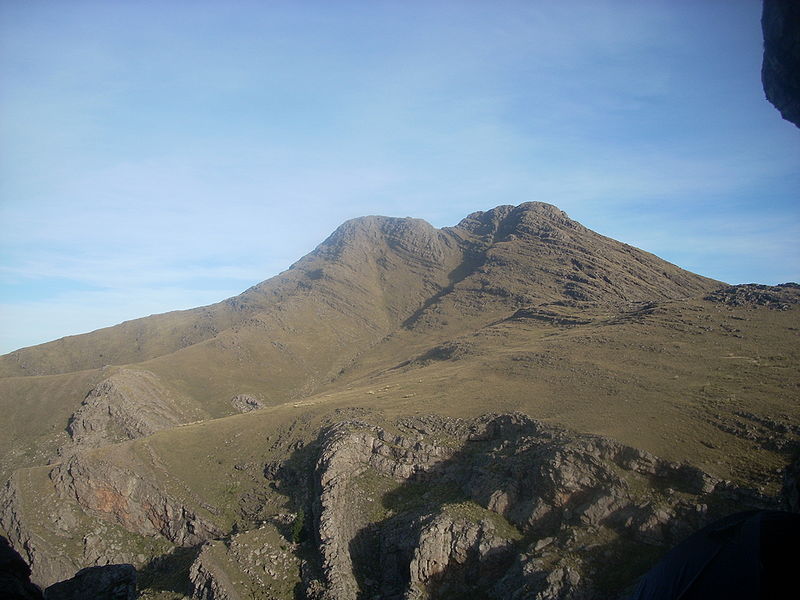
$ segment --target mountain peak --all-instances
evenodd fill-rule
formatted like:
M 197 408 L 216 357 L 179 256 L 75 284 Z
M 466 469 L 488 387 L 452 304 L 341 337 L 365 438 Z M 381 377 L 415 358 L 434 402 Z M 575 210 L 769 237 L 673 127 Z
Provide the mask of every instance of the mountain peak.
M 362 258 L 367 255 L 382 255 L 381 247 L 415 261 L 419 260 L 435 262 L 443 262 L 448 249 L 443 243 L 441 232 L 423 219 L 407 217 L 390 217 L 373 215 L 351 219 L 342 224 L 324 241 L 315 249 L 312 255 L 330 260 L 339 260 L 347 256 L 356 256 Z
M 541 202 L 526 202 L 517 206 L 509 205 L 501 205 L 487 211 L 480 211 L 472 213 L 460 221 L 456 227 L 477 235 L 492 236 L 494 240 L 500 240 L 513 233 L 520 234 L 534 234 L 550 231 L 555 227 L 567 227 L 573 229 L 581 227 L 578 223 L 570 219 L 567 214 L 554 205 Z

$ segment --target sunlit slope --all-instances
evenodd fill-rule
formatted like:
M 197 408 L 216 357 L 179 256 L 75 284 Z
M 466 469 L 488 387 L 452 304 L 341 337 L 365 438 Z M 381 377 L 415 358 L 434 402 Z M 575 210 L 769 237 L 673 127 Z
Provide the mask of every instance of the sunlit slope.
M 285 272 L 254 287 L 239 296 L 206 307 L 151 316 L 82 335 L 72 336 L 10 353 L 0 358 L 0 376 L 45 375 L 148 361 L 218 337 L 222 332 L 269 324 L 271 331 L 292 326 L 291 321 L 315 317 L 306 299 L 313 298 L 311 304 L 328 305 L 354 318 L 362 328 L 388 329 L 410 318 L 415 321 L 452 305 L 457 321 L 464 311 L 482 312 L 499 303 L 503 307 L 528 301 L 568 299 L 613 301 L 685 296 L 709 287 L 712 281 L 687 272 L 652 255 L 589 231 L 550 204 L 528 203 L 517 207 L 503 206 L 466 217 L 457 227 L 436 230 L 422 220 L 368 217 L 348 221 L 314 251 Z
M 146 317 L 87 334 L 69 337 L 13 352 L 0 358 L 0 376 L 44 375 L 141 362 L 169 354 L 216 337 L 228 330 L 261 329 L 266 321 L 270 333 L 280 329 L 290 334 L 296 324 L 317 317 L 327 317 L 322 307 L 327 307 L 354 321 L 354 326 L 367 330 L 383 330 L 408 317 L 425 299 L 448 283 L 447 274 L 462 261 L 461 252 L 453 236 L 440 232 L 422 220 L 365 217 L 345 223 L 314 251 L 299 261 L 287 271 L 250 289 L 238 296 L 210 306 Z
M 391 369 L 410 348 L 426 349 L 510 317 L 518 310 L 550 303 L 580 311 L 594 309 L 614 315 L 633 302 L 684 298 L 709 291 L 720 284 L 688 272 L 647 253 L 590 231 L 550 204 L 530 203 L 471 214 L 455 227 L 438 230 L 422 220 L 407 218 L 365 217 L 346 222 L 312 252 L 283 273 L 221 303 L 199 309 L 149 317 L 99 331 L 17 351 L 0 358 L 3 393 L 0 400 L 13 416 L 3 427 L 3 443 L 9 450 L 4 468 L 34 464 L 66 443 L 65 430 L 88 395 L 122 367 L 155 381 L 165 395 L 178 400 L 182 408 L 158 424 L 137 423 L 135 392 L 117 391 L 101 400 L 107 404 L 122 394 L 129 408 L 110 428 L 108 441 L 144 433 L 180 422 L 220 417 L 236 412 L 230 400 L 244 394 L 267 406 L 301 399 L 355 371 Z M 38 417 L 17 428 L 13 423 L 28 420 L 27 415 Z M 37 447 L 36 456 L 22 448 Z
M 25 355 L 27 376 L 2 377 L 0 403 L 10 417 L 3 420 L 2 437 L 6 467 L 40 463 L 65 441 L 65 427 L 92 389 L 126 365 L 129 371 L 154 375 L 165 392 L 195 404 L 195 418 L 217 417 L 236 412 L 229 401 L 236 394 L 252 394 L 263 404 L 276 404 L 308 393 L 333 378 L 357 356 L 392 332 L 430 297 L 449 284 L 448 274 L 463 261 L 457 237 L 438 231 L 420 220 L 367 217 L 346 223 L 316 249 L 283 274 L 254 287 L 235 298 L 207 308 L 146 318 L 136 322 L 142 330 L 152 328 L 153 334 L 144 337 L 143 347 L 160 349 L 152 359 L 127 363 L 123 360 L 92 369 L 96 355 L 131 358 L 128 324 L 20 351 L 3 357 L 6 366 L 20 371 L 19 352 Z M 203 339 L 174 350 L 181 329 L 170 318 L 191 319 L 193 314 L 225 316 L 228 326 Z M 57 370 L 56 363 L 88 367 L 80 372 L 39 375 L 30 373 Z M 184 421 L 192 410 L 183 410 L 177 418 Z M 102 352 L 95 350 L 94 342 L 99 339 Z M 35 455 L 23 448 L 36 447 Z M 162 330 L 161 323 L 171 324 Z
M 788 286 L 764 291 L 778 302 L 761 304 L 756 292 L 753 301 L 741 304 L 715 301 L 720 295 L 634 304 L 618 313 L 603 307 L 553 305 L 522 310 L 496 322 L 430 346 L 417 331 L 403 330 L 380 344 L 334 382 L 305 397 L 252 412 L 162 430 L 148 437 L 83 452 L 72 471 L 75 476 L 90 468 L 87 493 L 102 495 L 104 481 L 123 476 L 166 495 L 175 506 L 182 506 L 207 529 L 222 531 L 250 529 L 303 503 L 304 482 L 285 475 L 282 487 L 265 485 L 264 475 L 271 465 L 313 470 L 311 449 L 326 425 L 349 419 L 379 423 L 388 428 L 403 416 L 438 414 L 466 418 L 489 412 L 521 411 L 536 418 L 578 431 L 602 434 L 670 460 L 695 465 L 711 475 L 775 495 L 779 492 L 782 472 L 800 435 L 800 377 L 797 373 L 800 289 Z M 74 514 L 86 529 L 108 532 L 95 545 L 110 556 L 166 552 L 163 538 L 129 536 L 138 526 L 136 504 L 131 511 L 106 514 L 102 504 L 91 510 L 77 508 L 58 491 L 60 478 L 70 469 L 57 463 L 52 467 L 19 471 L 12 477 L 17 500 L 15 506 L 42 552 L 73 557 L 76 568 L 82 565 L 80 538 L 53 527 L 51 515 Z
M 571 430 L 605 435 L 669 460 L 697 466 L 710 475 L 777 497 L 783 472 L 800 438 L 800 349 L 800 286 L 729 286 L 689 273 L 652 255 L 589 231 L 550 205 L 532 203 L 517 207 L 505 206 L 468 216 L 458 226 L 439 230 L 420 220 L 367 217 L 345 223 L 315 250 L 284 273 L 203 312 L 226 314 L 227 324 L 178 348 L 154 339 L 150 358 L 61 373 L 0 377 L 0 470 L 9 483 L 0 493 L 0 522 L 16 545 L 24 548 L 39 581 L 55 581 L 98 561 L 134 562 L 150 591 L 162 589 L 154 556 L 185 580 L 203 541 L 207 558 L 227 559 L 223 539 L 241 544 L 274 534 L 278 546 L 293 536 L 285 530 L 300 511 L 311 514 L 320 441 L 335 423 L 354 420 L 394 431 L 408 416 L 443 423 L 437 415 L 466 419 L 485 414 L 516 411 Z M 42 369 L 53 368 L 50 345 L 26 350 Z M 656 503 L 666 491 L 643 479 L 639 491 Z M 223 569 L 233 579 L 240 577 L 236 560 Z M 747 509 L 747 503 L 712 507 L 718 511 Z M 76 336 L 73 342 L 89 347 L 92 336 Z M 150 328 L 170 314 L 141 320 Z M 372 499 L 372 480 L 357 481 Z M 123 332 L 125 325 L 93 334 L 100 336 Z M 80 356 L 62 362 L 81 365 Z

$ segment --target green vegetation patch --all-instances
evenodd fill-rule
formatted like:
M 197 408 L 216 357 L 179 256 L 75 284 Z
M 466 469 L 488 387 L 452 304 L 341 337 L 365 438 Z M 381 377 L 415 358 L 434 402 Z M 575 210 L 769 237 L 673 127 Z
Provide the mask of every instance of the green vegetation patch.
M 393 513 L 407 512 L 428 507 L 439 506 L 449 503 L 455 503 L 466 501 L 467 497 L 462 488 L 453 482 L 432 480 L 433 481 L 415 481 L 405 482 L 388 491 L 383 497 L 383 506 Z
M 471 522 L 478 522 L 484 520 L 490 521 L 493 524 L 498 535 L 503 538 L 515 541 L 520 541 L 523 537 L 522 533 L 511 523 L 501 515 L 485 508 L 473 501 L 469 500 L 455 503 L 448 503 L 443 506 L 443 512 L 454 517 L 459 517 L 467 520 Z

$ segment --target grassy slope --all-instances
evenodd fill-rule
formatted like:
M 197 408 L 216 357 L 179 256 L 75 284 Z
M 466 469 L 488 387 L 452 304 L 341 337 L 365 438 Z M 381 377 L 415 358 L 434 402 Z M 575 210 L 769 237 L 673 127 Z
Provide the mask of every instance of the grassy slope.
M 365 412 L 385 423 L 400 415 L 432 413 L 468 417 L 491 411 L 521 410 L 534 417 L 582 431 L 604 434 L 672 460 L 687 460 L 720 477 L 758 485 L 786 463 L 786 455 L 724 430 L 735 428 L 742 410 L 789 424 L 800 424 L 798 358 L 799 311 L 715 304 L 701 298 L 719 283 L 695 276 L 643 252 L 594 234 L 546 209 L 520 210 L 507 207 L 472 216 L 461 228 L 441 232 L 403 220 L 354 222 L 338 232 L 286 274 L 258 286 L 230 302 L 240 319 L 175 351 L 169 350 L 180 328 L 168 328 L 163 347 L 135 366 L 155 372 L 170 389 L 193 400 L 215 420 L 165 430 L 148 438 L 96 450 L 98 456 L 142 473 L 191 506 L 206 504 L 220 508 L 211 518 L 224 528 L 241 519 L 240 507 L 255 493 L 266 514 L 293 509 L 291 498 L 264 488 L 263 463 L 287 457 L 298 440 L 308 444 L 327 420 Z M 5 470 L 41 464 L 63 438 L 66 421 L 90 388 L 110 372 L 94 369 L 58 375 L 0 378 L 0 407 L 7 415 L 0 432 Z M 230 397 L 241 392 L 261 398 L 269 408 L 231 417 Z M 568 326 L 530 317 L 512 318 L 518 308 L 530 307 L 584 323 Z M 42 361 L 52 361 L 53 346 L 44 345 Z M 94 346 L 88 337 L 69 351 Z M 121 344 L 116 334 L 102 343 Z
M 258 519 L 297 509 L 289 490 L 268 488 L 262 476 L 263 465 L 297 453 L 297 443 L 312 444 L 320 427 L 332 419 L 357 418 L 387 424 L 400 415 L 436 413 L 467 417 L 490 411 L 520 410 L 541 419 L 583 431 L 604 434 L 672 460 L 690 462 L 716 475 L 749 485 L 767 485 L 766 491 L 777 492 L 778 473 L 789 457 L 717 428 L 714 423 L 730 424 L 742 419 L 733 411 L 745 411 L 793 425 L 800 423 L 800 375 L 792 367 L 800 358 L 797 343 L 800 320 L 797 310 L 779 311 L 761 307 L 728 307 L 697 299 L 686 302 L 666 301 L 644 311 L 634 310 L 620 316 L 601 308 L 579 311 L 590 323 L 568 327 L 535 320 L 502 320 L 456 338 L 451 357 L 432 352 L 428 337 L 411 330 L 402 331 L 381 343 L 339 379 L 311 395 L 257 411 L 174 428 L 149 437 L 92 451 L 93 456 L 139 473 L 226 530 L 236 523 L 249 526 L 242 510 L 256 498 Z M 45 470 L 34 469 L 29 477 L 20 472 L 17 481 L 36 483 L 26 494 L 50 497 Z M 145 548 L 148 542 L 134 537 L 120 543 Z M 218 508 L 214 515 L 202 509 L 203 504 Z M 47 526 L 36 528 L 46 536 Z

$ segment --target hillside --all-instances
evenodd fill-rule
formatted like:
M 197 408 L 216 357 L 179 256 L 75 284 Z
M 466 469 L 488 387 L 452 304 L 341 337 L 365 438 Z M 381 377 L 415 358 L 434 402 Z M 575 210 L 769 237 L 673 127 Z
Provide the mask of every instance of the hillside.
M 694 274 L 584 227 L 550 204 L 530 203 L 470 214 L 456 226 L 439 230 L 418 219 L 365 217 L 349 221 L 285 272 L 215 306 L 154 316 L 0 356 L 1 466 L 8 483 L 0 500 L 0 527 L 32 566 L 36 583 L 50 584 L 91 563 L 130 562 L 138 568 L 146 598 L 262 598 L 453 597 L 506 597 L 517 589 L 557 599 L 590 592 L 612 599 L 672 543 L 707 520 L 746 507 L 788 506 L 793 487 L 783 488 L 782 472 L 793 458 L 800 435 L 799 286 L 729 286 Z M 598 575 L 598 550 L 582 551 L 587 546 L 613 555 L 619 569 L 607 577 Z M 382 574 L 370 571 L 368 556 L 399 562 Z M 351 501 L 361 503 L 356 519 L 347 515 Z
M 311 253 L 280 275 L 255 286 L 236 297 L 208 307 L 155 316 L 13 352 L 0 359 L 0 406 L 9 416 L 3 437 L 3 473 L 16 466 L 35 464 L 64 446 L 67 423 L 93 388 L 114 375 L 119 367 L 137 365 L 128 371 L 128 380 L 139 371 L 186 404 L 167 424 L 234 414 L 231 399 L 242 394 L 257 398 L 259 405 L 270 406 L 307 396 L 335 379 L 383 340 L 399 331 L 412 330 L 434 340 L 471 331 L 528 305 L 556 301 L 598 302 L 610 305 L 634 301 L 685 297 L 711 289 L 718 283 L 689 273 L 653 256 L 590 231 L 551 205 L 529 202 L 518 207 L 504 206 L 469 216 L 455 227 L 438 230 L 418 219 L 366 217 L 346 222 Z M 32 404 L 48 417 L 32 421 L 17 407 Z M 20 452 L 32 455 L 32 461 L 18 458 Z

